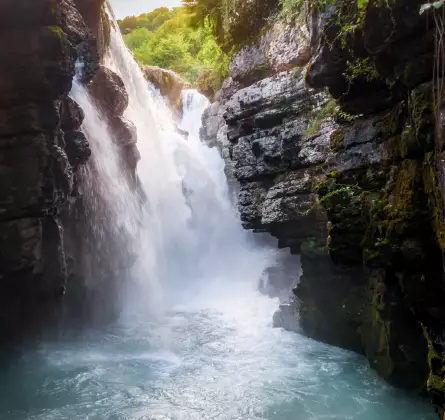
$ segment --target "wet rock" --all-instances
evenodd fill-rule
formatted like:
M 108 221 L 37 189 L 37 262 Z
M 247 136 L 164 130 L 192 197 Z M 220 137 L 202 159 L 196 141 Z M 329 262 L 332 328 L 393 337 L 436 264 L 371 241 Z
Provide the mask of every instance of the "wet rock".
M 137 143 L 137 130 L 134 124 L 130 121 L 121 116 L 114 116 L 110 122 L 110 127 L 113 135 L 118 144 L 124 147 L 128 145 Z
M 37 133 L 44 130 L 52 131 L 56 129 L 59 123 L 60 113 L 59 115 L 58 104 L 50 100 L 36 102 L 26 101 L 24 103 L 8 106 L 4 105 L 1 109 L 0 118 L 0 135 L 5 137 L 18 135 L 33 132 Z
M 90 92 L 100 108 L 108 115 L 112 116 L 116 115 L 121 116 L 128 106 L 128 94 L 126 91 L 125 86 L 121 78 L 115 73 L 102 65 L 99 70 L 95 75 L 90 84 Z
M 65 131 L 76 130 L 80 128 L 85 116 L 83 111 L 80 107 L 75 101 L 68 97 L 62 101 L 61 106 L 61 128 Z
M 175 110 L 180 113 L 182 112 L 182 91 L 186 85 L 185 81 L 176 73 L 170 70 L 163 69 L 155 66 L 144 66 L 142 69 L 146 79 L 159 89 L 162 96 L 167 99 L 170 106 Z
M 299 278 L 301 273 L 301 269 L 300 258 L 284 251 L 273 265 L 265 270 L 260 280 L 259 291 L 264 294 L 272 298 L 279 298 L 281 302 L 285 302 L 289 299 L 289 295 L 293 285 L 297 284 Z
M 105 10 L 106 4 L 105 0 L 74 0 L 77 9 L 78 9 L 96 41 L 93 49 L 86 48 L 85 42 L 83 45 L 81 56 L 84 57 L 87 64 L 87 69 L 86 73 L 93 75 L 97 68 L 97 64 L 102 60 L 106 53 L 109 46 L 111 37 L 110 33 L 112 24 Z M 89 71 L 90 68 L 93 72 Z
M 137 163 L 140 159 L 140 155 L 136 145 L 137 141 L 137 131 L 135 125 L 124 118 L 123 115 L 129 103 L 129 98 L 123 81 L 119 75 L 105 67 L 101 66 L 100 70 L 96 73 L 94 77 L 88 85 L 89 91 L 94 100 L 97 104 L 109 126 L 111 135 L 120 149 L 124 167 L 132 182 L 136 177 L 136 172 Z
M 279 309 L 274 313 L 273 318 L 273 326 L 276 328 L 282 328 L 288 331 L 296 332 L 301 334 L 301 327 L 299 321 L 299 313 L 298 304 L 296 300 L 292 300 L 292 301 L 285 303 L 280 304 Z
M 123 152 L 123 156 L 125 161 L 128 166 L 132 171 L 133 172 L 135 172 L 137 165 L 141 158 L 140 152 L 135 144 L 129 144 L 124 147 Z
M 70 163 L 73 168 L 76 169 L 81 165 L 86 163 L 91 155 L 91 151 L 89 147 L 88 141 L 86 139 L 84 134 L 80 131 L 70 131 L 65 134 L 65 149 Z

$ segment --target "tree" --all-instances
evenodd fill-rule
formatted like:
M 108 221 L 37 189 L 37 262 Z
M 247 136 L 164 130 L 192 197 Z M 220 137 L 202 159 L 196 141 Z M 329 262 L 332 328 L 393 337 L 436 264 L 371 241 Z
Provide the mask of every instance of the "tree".
M 281 3 L 281 0 L 255 0 L 251 1 L 239 0 L 182 0 L 184 6 L 192 16 L 192 20 L 193 24 L 198 26 L 209 25 L 220 46 L 227 52 L 232 52 L 249 43 L 261 33 L 261 29 L 267 24 L 268 18 L 278 10 Z
M 120 26 L 125 32 L 124 39 L 128 47 L 133 51 L 135 58 L 140 64 L 157 66 L 177 72 L 189 82 L 194 84 L 200 75 L 205 73 L 207 82 L 214 91 L 218 90 L 228 72 L 229 57 L 223 52 L 213 34 L 212 28 L 208 23 L 196 24 L 187 7 L 180 7 L 172 10 L 161 8 L 150 13 L 128 18 L 120 22 Z

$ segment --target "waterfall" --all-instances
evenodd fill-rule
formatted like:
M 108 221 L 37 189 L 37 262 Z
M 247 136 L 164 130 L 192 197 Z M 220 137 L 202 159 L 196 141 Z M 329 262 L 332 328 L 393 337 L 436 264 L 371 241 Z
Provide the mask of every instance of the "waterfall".
M 153 87 L 148 85 L 141 70 L 126 47 L 120 33 L 112 31 L 110 53 L 106 59 L 106 65 L 122 77 L 129 96 L 129 106 L 124 116 L 137 126 L 138 146 L 142 159 L 138 166 L 138 178 L 147 198 L 147 209 L 142 231 L 155 246 L 158 265 L 155 275 L 166 289 L 172 288 L 179 297 L 180 292 L 195 295 L 197 285 L 202 285 L 200 289 L 227 290 L 229 281 L 254 288 L 261 274 L 273 256 L 270 252 L 256 246 L 251 235 L 243 230 L 230 203 L 224 171 L 224 163 L 217 151 L 207 148 L 199 139 L 199 128 L 201 124 L 201 115 L 208 103 L 206 99 L 195 91 L 185 91 L 184 96 L 184 107 L 182 127 L 190 133 L 187 141 L 177 130 L 172 115 L 164 101 Z M 142 272 L 139 276 L 147 275 Z
M 137 171 L 139 194 L 135 192 L 120 167 L 118 147 L 104 119 L 85 89 L 75 83 L 71 96 L 81 105 L 86 114 L 83 130 L 91 145 L 92 158 L 83 174 L 82 190 L 89 206 L 98 217 L 90 217 L 93 232 L 104 241 L 116 240 L 116 251 L 124 252 L 134 259 L 131 269 L 123 274 L 121 284 L 125 286 L 125 310 L 147 311 L 158 314 L 170 304 L 206 297 L 220 296 L 225 293 L 233 293 L 233 288 L 255 290 L 263 272 L 275 258 L 276 251 L 259 244 L 252 234 L 243 230 L 230 200 L 224 170 L 224 162 L 216 149 L 210 149 L 199 140 L 202 113 L 209 104 L 207 99 L 194 90 L 186 90 L 183 95 L 183 119 L 179 130 L 167 105 L 156 89 L 146 81 L 141 70 L 126 47 L 120 33 L 112 29 L 110 49 L 104 64 L 122 78 L 129 96 L 129 105 L 123 117 L 135 124 L 141 158 Z M 105 207 L 98 210 L 100 202 Z M 190 134 L 184 137 L 183 131 Z
M 82 255 L 82 268 L 86 282 L 86 297 L 94 301 L 92 305 L 98 307 L 94 314 L 86 314 L 88 318 L 100 316 L 111 307 L 110 318 L 120 309 L 125 291 L 131 290 L 128 286 L 138 282 L 132 275 L 131 265 L 135 260 L 139 264 L 141 253 L 144 253 L 144 265 L 147 270 L 153 265 L 156 259 L 155 252 L 140 234 L 141 216 L 141 208 L 140 197 L 136 194 L 128 176 L 122 168 L 122 160 L 117 143 L 108 127 L 106 120 L 85 87 L 78 82 L 76 77 L 70 96 L 82 107 L 85 117 L 81 128 L 88 140 L 92 153 L 88 164 L 81 170 L 79 188 L 83 198 L 83 208 L 86 233 Z M 156 289 L 154 282 L 150 290 Z M 116 281 L 109 277 L 115 277 Z M 74 299 L 80 299 L 77 295 Z

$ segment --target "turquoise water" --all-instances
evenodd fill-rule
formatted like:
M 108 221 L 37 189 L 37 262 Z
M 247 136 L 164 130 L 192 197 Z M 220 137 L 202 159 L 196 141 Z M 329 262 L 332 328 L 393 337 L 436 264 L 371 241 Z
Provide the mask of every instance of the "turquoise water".
M 26 354 L 17 362 L 1 372 L 0 419 L 11 420 L 162 420 L 255 420 L 259 419 L 278 420 L 343 419 L 372 420 L 431 420 L 436 418 L 427 402 L 392 388 L 377 378 L 363 358 L 355 354 L 322 344 L 299 335 L 272 328 L 270 320 L 277 303 L 253 292 L 248 296 L 181 305 L 174 306 L 163 319 L 155 323 L 129 316 L 110 328 L 102 331 L 93 331 L 74 343 L 47 345 Z

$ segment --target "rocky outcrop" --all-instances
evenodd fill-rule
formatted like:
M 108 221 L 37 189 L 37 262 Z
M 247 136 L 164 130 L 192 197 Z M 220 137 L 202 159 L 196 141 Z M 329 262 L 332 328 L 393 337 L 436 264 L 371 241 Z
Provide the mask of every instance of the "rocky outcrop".
M 118 75 L 105 67 L 101 66 L 89 84 L 89 92 L 95 101 L 103 116 L 106 120 L 113 138 L 116 142 L 121 152 L 123 165 L 135 184 L 136 182 L 136 168 L 140 158 L 140 154 L 137 148 L 137 136 L 136 127 L 129 121 L 124 118 L 123 115 L 128 106 L 129 100 L 123 81 Z
M 6 0 L 0 4 L 0 24 L 2 35 L 0 47 L 0 171 L 2 175 L 0 183 L 0 278 L 2 282 L 0 328 L 4 344 L 40 337 L 43 333 L 64 328 L 64 334 L 70 326 L 84 326 L 85 322 L 108 320 L 118 312 L 119 283 L 124 271 L 131 263 L 131 257 L 121 250 L 122 242 L 110 240 L 104 245 L 104 232 L 94 226 L 95 219 L 103 221 L 104 205 L 96 196 L 93 209 L 84 195 L 86 165 L 92 152 L 82 131 L 83 111 L 69 96 L 74 76 L 86 85 L 108 123 L 111 132 L 122 152 L 122 165 L 133 182 L 139 156 L 136 146 L 136 129 L 122 117 L 128 103 L 128 97 L 121 79 L 115 74 L 99 65 L 110 37 L 110 25 L 103 0 L 28 1 L 16 2 Z M 123 258 L 114 258 L 118 253 Z
M 418 14 L 422 1 L 394 1 L 391 5 L 379 6 L 372 4 L 367 8 L 362 27 L 358 30 L 353 45 L 346 37 L 346 44 L 335 22 L 324 16 L 319 18 L 319 25 L 325 28 L 315 44 L 315 54 L 307 73 L 307 82 L 314 87 L 328 88 L 348 117 L 331 135 L 332 157 L 328 160 L 330 172 L 317 189 L 330 221 L 327 245 L 331 258 L 337 265 L 360 267 L 366 278 L 366 286 L 357 320 L 363 349 L 371 364 L 381 375 L 399 384 L 426 386 L 435 403 L 443 407 L 444 395 L 441 355 L 443 351 L 444 298 L 441 231 L 443 226 L 437 220 L 443 206 L 437 190 L 435 154 L 441 151 L 435 146 L 431 79 L 434 44 L 433 39 L 434 29 L 428 26 L 428 20 Z
M 442 408 L 444 403 L 444 296 L 442 255 L 444 250 L 443 198 L 440 185 L 442 145 L 435 142 L 432 67 L 435 28 L 430 25 L 433 20 L 419 16 L 421 1 L 394 1 L 384 4 L 372 2 L 364 9 L 345 1 L 330 5 L 320 14 L 314 14 L 310 31 L 312 57 L 305 73 L 290 59 L 288 65 L 273 67 L 270 63 L 267 44 L 273 45 L 273 40 L 263 38 L 264 45 L 257 51 L 255 45 L 245 48 L 233 59 L 229 78 L 204 117 L 203 137 L 210 144 L 219 147 L 227 163 L 226 172 L 240 183 L 239 209 L 242 222 L 247 229 L 270 233 L 279 239 L 279 245 L 301 255 L 302 274 L 295 286 L 290 302 L 283 304 L 274 319 L 276 325 L 304 332 L 311 337 L 365 354 L 378 373 L 394 384 L 428 390 L 435 404 Z M 293 45 L 294 54 L 308 49 Z
M 155 66 L 144 66 L 142 69 L 146 79 L 156 87 L 158 88 L 161 94 L 167 101 L 171 108 L 177 111 L 178 115 L 182 113 L 182 91 L 186 86 L 186 82 L 176 73 L 170 70 L 163 69 Z
M 0 25 L 1 29 L 0 54 L 0 166 L 1 175 L 0 236 L 0 277 L 2 283 L 0 325 L 4 342 L 22 337 L 24 332 L 40 325 L 44 320 L 57 314 L 60 310 L 61 297 L 66 293 L 68 275 L 63 216 L 77 195 L 77 169 L 87 161 L 90 154 L 88 144 L 80 129 L 83 117 L 81 110 L 68 97 L 75 68 L 75 62 L 85 45 L 94 43 L 92 35 L 73 2 L 33 1 L 17 2 L 6 0 L 0 4 Z M 87 59 L 90 68 L 94 69 L 94 63 Z M 89 56 L 94 58 L 94 50 Z
M 306 65 L 311 57 L 311 49 L 308 41 L 309 37 L 309 32 L 307 28 L 303 26 L 296 26 L 292 23 L 277 22 L 263 35 L 254 43 L 243 47 L 239 53 L 235 54 L 230 63 L 230 75 L 233 80 L 247 86 L 257 81 L 281 72 Z
M 101 60 L 104 56 L 110 43 L 110 30 L 112 24 L 109 17 L 106 12 L 106 7 L 108 3 L 106 0 L 75 0 L 77 9 L 79 10 L 85 22 L 92 33 L 96 41 L 96 49 Z M 108 10 L 112 13 L 112 9 Z
M 205 112 L 203 118 L 203 127 L 201 131 L 201 137 L 211 147 L 217 146 L 226 162 L 225 171 L 231 188 L 236 196 L 239 191 L 238 184 L 235 174 L 235 159 L 231 159 L 232 146 L 227 136 L 227 125 L 224 117 L 230 98 L 239 91 L 265 78 L 273 76 L 286 70 L 296 69 L 301 68 L 310 60 L 310 49 L 307 28 L 298 28 L 290 24 L 277 23 L 254 43 L 246 46 L 233 56 L 230 66 L 230 77 L 225 80 L 221 89 L 216 95 L 212 104 Z M 256 94 L 261 93 L 257 88 Z

